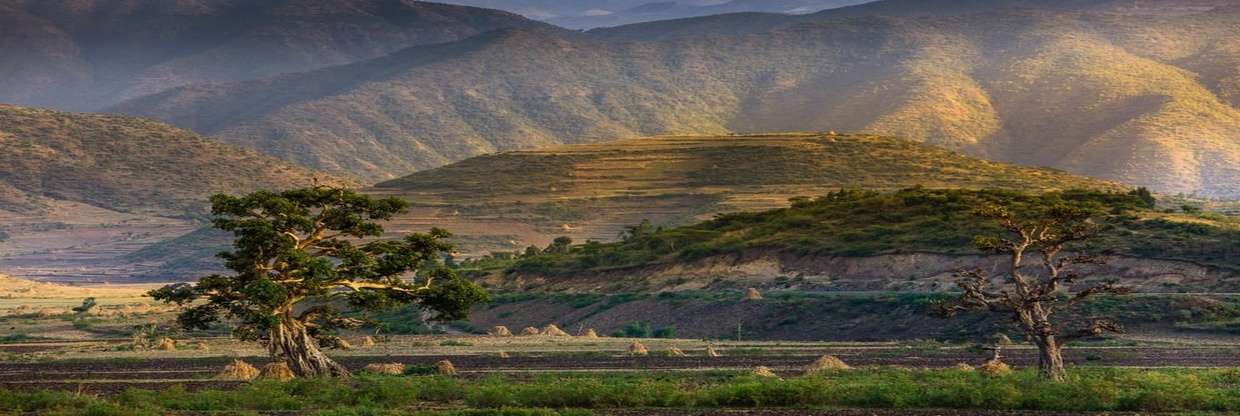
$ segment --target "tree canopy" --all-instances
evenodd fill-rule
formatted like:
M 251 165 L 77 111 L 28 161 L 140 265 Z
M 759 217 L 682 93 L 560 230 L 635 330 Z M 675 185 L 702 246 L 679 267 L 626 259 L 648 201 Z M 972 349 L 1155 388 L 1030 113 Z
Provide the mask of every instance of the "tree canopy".
M 414 303 L 441 320 L 464 319 L 472 306 L 488 300 L 485 290 L 442 266 L 442 255 L 452 250 L 447 231 L 436 229 L 395 239 L 381 239 L 385 231 L 380 223 L 407 210 L 408 202 L 394 198 L 378 199 L 343 189 L 322 186 L 281 192 L 257 192 L 243 196 L 216 195 L 211 198 L 214 227 L 235 233 L 234 249 L 219 254 L 233 274 L 208 276 L 193 284 L 185 283 L 168 286 L 151 292 L 154 298 L 186 307 L 177 320 L 187 329 L 205 329 L 223 319 L 235 325 L 234 334 L 243 339 L 267 343 L 273 357 L 285 360 L 300 375 L 348 375 L 347 371 L 320 353 L 317 345 L 339 329 L 357 327 L 362 321 L 341 314 L 345 311 L 373 311 Z

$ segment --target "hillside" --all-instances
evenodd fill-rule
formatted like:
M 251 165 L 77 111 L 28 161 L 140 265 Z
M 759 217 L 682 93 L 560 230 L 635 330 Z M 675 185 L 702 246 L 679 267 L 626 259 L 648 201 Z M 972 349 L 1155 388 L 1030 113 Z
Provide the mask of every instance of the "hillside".
M 574 145 L 477 157 L 376 185 L 370 192 L 386 196 L 398 196 L 414 203 L 414 212 L 395 221 L 393 230 L 422 230 L 432 226 L 442 226 L 457 233 L 467 253 L 520 250 L 529 244 L 545 245 L 557 236 L 565 235 L 577 240 L 614 241 L 624 228 L 648 220 L 656 224 L 685 224 L 723 212 L 756 211 L 786 206 L 792 197 L 822 195 L 832 190 L 849 187 L 892 190 L 912 186 L 1051 190 L 1069 187 L 1120 190 L 1120 185 L 1045 170 L 1025 168 L 980 160 L 919 143 L 873 136 L 792 133 L 744 136 L 667 136 L 585 145 Z
M 454 41 L 491 30 L 533 23 L 512 13 L 408 0 L 284 0 L 258 1 L 218 0 L 7 0 L 0 3 L 0 55 L 6 57 L 0 65 L 0 102 L 75 110 L 95 110 L 119 101 L 193 83 L 252 79 L 375 58 L 406 47 Z
M 1098 220 L 1102 226 L 1096 239 L 1069 248 L 1110 256 L 1105 265 L 1093 266 L 1084 275 L 1100 278 L 1118 278 L 1146 292 L 1230 292 L 1240 288 L 1240 222 L 1235 217 L 1171 213 L 1151 210 L 1148 204 L 1133 194 L 1072 191 L 1039 194 L 992 190 L 937 190 L 917 188 L 888 193 L 850 190 L 795 202 L 791 207 L 772 211 L 729 214 L 690 226 L 665 229 L 648 228 L 631 230 L 623 241 L 606 244 L 593 243 L 521 257 L 505 273 L 491 276 L 490 284 L 551 290 L 636 290 L 744 288 L 748 285 L 773 286 L 794 284 L 804 289 L 951 291 L 954 272 L 970 268 L 1001 269 L 1004 257 L 984 254 L 972 246 L 976 235 L 1000 235 L 997 225 L 979 219 L 972 211 L 985 204 L 999 204 L 1019 213 L 1034 206 L 1065 202 L 1096 207 L 1107 216 Z
M 615 41 L 599 35 L 549 29 L 497 31 L 457 43 L 410 49 L 378 60 L 261 81 L 188 87 L 124 103 L 116 111 L 155 117 L 313 167 L 375 180 L 389 179 L 481 154 L 564 143 L 579 143 L 662 134 L 810 130 L 852 131 L 911 138 L 991 159 L 1033 166 L 1046 166 L 1152 188 L 1162 192 L 1239 197 L 1240 135 L 1240 51 L 1232 41 L 1240 35 L 1240 7 L 1191 16 L 1153 16 L 1026 10 L 1007 10 L 967 16 L 831 18 L 775 16 L 798 24 L 751 33 L 728 34 L 731 15 L 703 18 L 720 24 L 695 36 L 648 42 Z
M 111 275 L 106 260 L 148 244 L 189 232 L 207 212 L 207 197 L 214 193 L 308 186 L 316 181 L 352 186 L 356 183 L 289 164 L 250 150 L 236 148 L 159 122 L 122 116 L 73 113 L 0 105 L 0 202 L 0 257 L 6 272 L 25 277 L 57 276 L 66 273 Z
M 317 175 L 326 183 L 337 181 L 330 176 L 273 159 L 251 150 L 236 148 L 156 121 L 120 116 L 60 112 L 49 110 L 0 105 L 0 188 L 8 190 L 0 199 L 0 208 L 20 212 L 40 211 L 39 199 L 52 199 L 82 203 L 116 211 L 171 217 L 182 217 L 205 214 L 207 208 L 205 196 L 215 193 L 309 185 Z

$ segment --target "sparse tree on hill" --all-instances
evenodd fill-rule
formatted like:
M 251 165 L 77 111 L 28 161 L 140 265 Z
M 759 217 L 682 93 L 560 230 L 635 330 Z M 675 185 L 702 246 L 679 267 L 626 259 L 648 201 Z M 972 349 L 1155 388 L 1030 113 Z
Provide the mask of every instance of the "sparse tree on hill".
M 154 298 L 186 307 L 177 320 L 188 329 L 205 329 L 211 324 L 225 319 L 236 325 L 234 333 L 242 339 L 264 342 L 273 358 L 285 362 L 299 376 L 349 376 L 349 371 L 323 354 L 319 343 L 331 341 L 334 330 L 359 326 L 361 321 L 341 315 L 344 310 L 370 311 L 415 304 L 443 319 L 465 318 L 471 306 L 486 301 L 486 291 L 437 263 L 452 247 L 445 241 L 449 233 L 436 229 L 427 234 L 412 234 L 398 240 L 378 240 L 384 231 L 380 223 L 407 209 L 408 203 L 397 198 L 375 199 L 347 190 L 318 186 L 278 193 L 258 192 L 244 196 L 215 195 L 211 200 L 215 227 L 235 234 L 234 250 L 220 254 L 234 274 L 208 276 L 195 283 L 170 285 L 152 292 Z
M 561 236 L 554 239 L 552 243 L 543 251 L 547 253 L 556 253 L 560 254 L 569 252 L 571 248 L 573 241 L 570 237 L 565 236 Z
M 1093 320 L 1080 329 L 1069 332 L 1059 327 L 1055 315 L 1095 295 L 1128 293 L 1128 289 L 1108 280 L 1069 294 L 1072 285 L 1084 277 L 1070 270 L 1075 265 L 1101 263 L 1100 258 L 1088 255 L 1065 255 L 1066 245 L 1089 239 L 1096 231 L 1095 218 L 1097 211 L 1089 207 L 1056 202 L 1025 215 L 1017 215 L 1007 208 L 998 206 L 986 206 L 978 210 L 978 214 L 995 222 L 1005 231 L 1000 235 L 976 237 L 976 245 L 984 251 L 1008 255 L 1009 261 L 1000 282 L 993 282 L 990 274 L 980 270 L 959 273 L 959 285 L 963 292 L 959 299 L 942 305 L 942 311 L 949 315 L 965 310 L 981 310 L 1009 314 L 1039 350 L 1039 370 L 1042 377 L 1062 381 L 1066 376 L 1062 354 L 1063 344 L 1074 339 L 1122 330 L 1116 323 L 1106 320 Z M 1037 262 L 1037 266 L 1025 267 L 1027 259 Z

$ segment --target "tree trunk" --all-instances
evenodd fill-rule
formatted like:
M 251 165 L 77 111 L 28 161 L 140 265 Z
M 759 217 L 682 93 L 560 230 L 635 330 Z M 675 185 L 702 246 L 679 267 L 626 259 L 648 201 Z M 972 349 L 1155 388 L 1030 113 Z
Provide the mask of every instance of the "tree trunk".
M 283 320 L 282 324 L 272 329 L 270 333 L 269 350 L 273 358 L 286 362 L 291 370 L 300 377 L 349 377 L 350 373 L 346 368 L 332 360 L 321 351 L 315 339 L 311 337 L 302 323 L 290 318 Z
M 1034 341 L 1039 350 L 1039 374 L 1042 378 L 1057 381 L 1064 381 L 1066 377 L 1066 372 L 1062 356 L 1062 349 L 1054 335 L 1046 335 L 1044 336 L 1036 337 Z

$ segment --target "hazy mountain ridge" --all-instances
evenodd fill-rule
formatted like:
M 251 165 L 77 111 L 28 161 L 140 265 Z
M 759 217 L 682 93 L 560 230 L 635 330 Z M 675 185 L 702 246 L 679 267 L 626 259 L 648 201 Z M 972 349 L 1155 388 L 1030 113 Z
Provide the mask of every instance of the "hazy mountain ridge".
M 552 29 L 509 29 L 456 43 L 417 48 L 366 63 L 236 85 L 200 85 L 126 103 L 118 111 L 152 116 L 319 168 L 382 180 L 477 154 L 562 143 L 576 143 L 655 134 L 798 130 L 863 131 L 922 140 L 973 154 L 1030 165 L 1062 167 L 1076 172 L 1153 187 L 1165 192 L 1237 197 L 1240 155 L 1240 112 L 1235 105 L 1240 69 L 1220 63 L 1240 60 L 1231 40 L 1240 37 L 1240 8 L 1189 16 L 1140 16 L 1023 10 L 934 18 L 879 17 L 811 20 L 768 32 L 679 38 L 653 42 L 616 42 L 599 36 Z
M 0 66 L 0 102 L 81 110 L 97 109 L 126 99 L 194 83 L 253 79 L 364 60 L 412 46 L 454 41 L 495 29 L 536 23 L 514 14 L 492 10 L 408 0 L 283 0 L 255 2 L 239 0 L 49 0 L 6 0 L 0 4 L 0 22 L 8 34 L 0 38 L 0 52 L 6 59 Z

